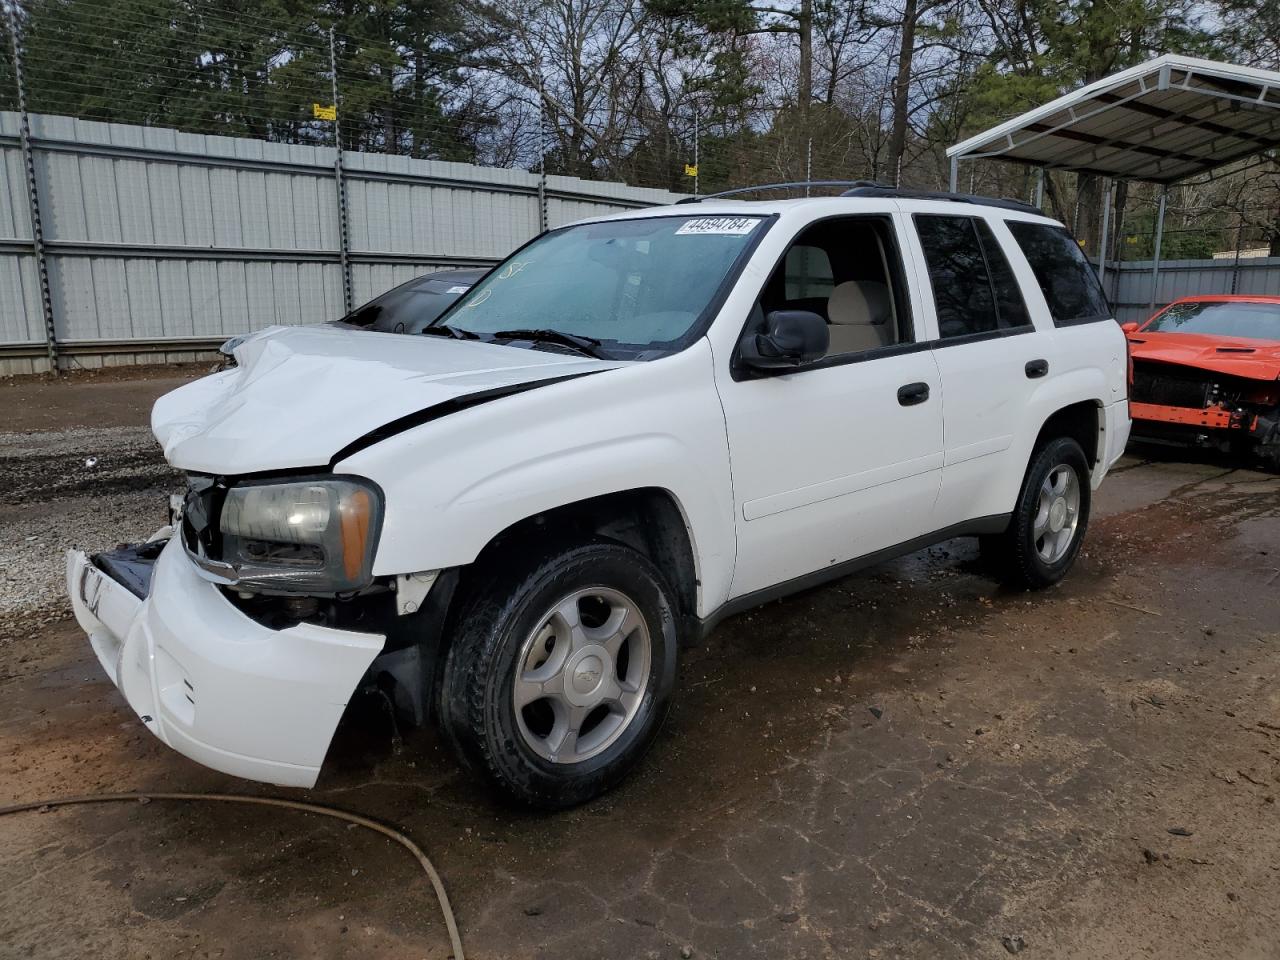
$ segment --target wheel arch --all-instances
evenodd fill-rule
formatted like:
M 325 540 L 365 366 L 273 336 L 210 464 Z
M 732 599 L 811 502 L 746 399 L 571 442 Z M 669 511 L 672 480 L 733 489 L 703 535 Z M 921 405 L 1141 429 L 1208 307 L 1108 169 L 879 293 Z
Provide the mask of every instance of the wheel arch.
M 1007 467 L 995 481 L 985 508 L 987 514 L 1008 512 L 1017 499 L 1037 453 L 1048 442 L 1058 436 L 1070 436 L 1081 445 L 1092 473 L 1092 485 L 1096 486 L 1105 470 L 1107 456 L 1106 411 L 1098 384 L 1085 377 L 1069 376 L 1046 385 L 1049 389 L 1037 395 L 1026 411 L 1015 442 L 1011 449 Z
M 1045 444 L 1058 437 L 1065 436 L 1072 438 L 1081 446 L 1092 469 L 1096 469 L 1106 448 L 1105 437 L 1105 410 L 1102 401 L 1095 399 L 1072 402 L 1058 408 L 1045 419 L 1034 442 L 1028 463 Z
M 556 545 L 578 543 L 594 538 L 606 538 L 629 546 L 647 556 L 667 578 L 678 600 L 682 637 L 694 634 L 683 627 L 696 622 L 701 584 L 694 531 L 680 500 L 669 490 L 658 487 L 641 487 L 598 495 L 538 512 L 512 523 L 492 537 L 481 550 L 473 563 L 461 569 L 460 589 L 465 590 L 468 580 L 493 564 L 504 563 Z
M 667 577 L 677 599 L 676 630 L 683 645 L 700 639 L 698 608 L 700 582 L 694 531 L 677 496 L 661 487 L 641 487 L 599 495 L 537 512 L 508 525 L 490 538 L 471 563 L 443 570 L 419 612 L 396 621 L 396 642 L 389 645 L 389 653 L 374 663 L 370 678 L 390 692 L 399 716 L 413 725 L 438 715 L 438 699 L 444 664 L 455 635 L 460 613 L 466 606 L 470 592 L 490 579 L 496 565 L 534 561 L 548 551 L 599 538 L 612 540 L 639 550 Z

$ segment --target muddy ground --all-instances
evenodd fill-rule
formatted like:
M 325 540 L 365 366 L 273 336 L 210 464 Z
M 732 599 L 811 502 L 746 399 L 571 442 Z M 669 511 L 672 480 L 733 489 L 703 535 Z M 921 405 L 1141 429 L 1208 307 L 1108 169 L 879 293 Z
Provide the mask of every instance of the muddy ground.
M 655 747 L 632 780 L 608 797 L 570 814 L 533 815 L 504 808 L 459 772 L 430 732 L 411 733 L 398 745 L 375 713 L 343 730 L 317 790 L 284 792 L 200 769 L 151 738 L 106 679 L 58 597 L 57 563 L 40 569 L 41 582 L 11 581 L 0 615 L 0 803 L 104 790 L 209 790 L 291 795 L 356 810 L 398 825 L 427 848 L 449 885 L 470 958 L 617 958 L 1004 957 L 1022 944 L 1026 957 L 1277 957 L 1280 941 L 1280 481 L 1224 462 L 1159 461 L 1130 456 L 1099 494 L 1084 556 L 1063 586 L 1037 595 L 1003 592 L 984 572 L 969 541 L 955 541 L 728 621 L 684 660 L 679 699 Z M 447 957 L 449 944 L 429 890 L 405 853 L 375 835 L 290 812 L 158 802 L 54 811 L 0 819 L 0 956 L 81 958 Z M 151 529 L 172 479 L 141 431 L 148 399 L 164 386 L 147 380 L 122 390 L 113 383 L 79 383 L 16 418 L 11 386 L 0 387 L 0 553 L 12 578 L 12 559 L 55 555 L 69 542 L 98 547 Z

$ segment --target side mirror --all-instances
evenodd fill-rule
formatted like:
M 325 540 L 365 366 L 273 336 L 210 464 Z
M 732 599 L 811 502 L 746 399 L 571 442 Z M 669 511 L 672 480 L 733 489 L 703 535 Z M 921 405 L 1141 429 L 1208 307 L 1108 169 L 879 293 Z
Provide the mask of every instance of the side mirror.
M 1137 332 L 1141 324 L 1131 321 L 1121 325 L 1121 330 L 1127 334 Z
M 829 346 L 829 332 L 825 320 L 816 313 L 800 310 L 782 310 L 769 313 L 766 318 L 763 331 L 746 333 L 740 345 L 741 361 L 749 368 L 759 370 L 793 369 L 820 359 L 826 354 Z

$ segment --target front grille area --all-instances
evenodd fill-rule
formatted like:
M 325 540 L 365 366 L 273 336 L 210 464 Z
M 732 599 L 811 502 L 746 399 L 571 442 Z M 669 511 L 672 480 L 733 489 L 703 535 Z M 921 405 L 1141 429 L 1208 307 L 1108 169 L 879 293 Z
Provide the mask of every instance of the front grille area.
M 1208 407 L 1213 398 L 1213 383 L 1208 372 L 1147 361 L 1134 360 L 1134 380 L 1130 398 L 1136 402 L 1200 409 Z

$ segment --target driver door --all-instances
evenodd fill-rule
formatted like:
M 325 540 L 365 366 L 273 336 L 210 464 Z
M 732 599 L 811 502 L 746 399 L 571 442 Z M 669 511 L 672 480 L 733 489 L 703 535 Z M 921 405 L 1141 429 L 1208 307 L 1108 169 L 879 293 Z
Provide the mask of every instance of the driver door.
M 811 225 L 797 236 L 761 292 L 751 323 L 760 323 L 772 309 L 804 309 L 820 313 L 827 322 L 832 342 L 825 358 L 799 371 L 760 376 L 735 363 L 716 372 L 730 444 L 738 549 L 730 598 L 762 591 L 808 575 L 830 574 L 834 567 L 930 532 L 927 528 L 940 483 L 943 450 L 941 381 L 922 321 L 924 315 L 905 280 L 897 218 L 881 215 L 831 218 Z

